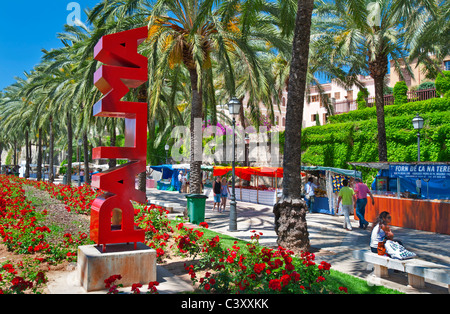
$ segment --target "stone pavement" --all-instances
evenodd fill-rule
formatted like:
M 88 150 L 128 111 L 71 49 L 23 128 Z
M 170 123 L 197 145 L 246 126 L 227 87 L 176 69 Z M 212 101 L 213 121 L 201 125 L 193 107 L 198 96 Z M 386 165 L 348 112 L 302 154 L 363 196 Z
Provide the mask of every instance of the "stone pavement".
M 358 228 L 359 222 L 351 218 L 353 230 L 349 231 L 343 229 L 343 216 L 337 216 L 315 213 L 308 213 L 306 217 L 311 246 L 316 255 L 316 261 L 326 261 L 331 264 L 333 269 L 367 280 L 370 284 L 383 285 L 407 293 L 448 293 L 448 287 L 439 283 L 427 283 L 425 288 L 420 290 L 407 287 L 407 274 L 389 272 L 389 280 L 377 278 L 372 275 L 373 270 L 367 263 L 355 260 L 352 256 L 352 250 L 366 249 L 369 247 L 370 229 L 364 230 Z M 205 219 L 211 230 L 237 238 L 249 241 L 253 230 L 263 233 L 259 240 L 262 245 L 276 247 L 277 236 L 274 230 L 274 217 L 271 206 L 241 202 L 237 202 L 237 232 L 229 232 L 229 203 L 224 213 L 212 212 L 213 200 L 211 196 L 206 202 Z M 448 266 L 450 267 L 450 235 L 441 234 L 397 227 L 392 227 L 395 237 L 403 242 L 407 249 L 416 253 L 418 258 Z M 147 198 L 178 203 L 185 207 L 187 202 L 185 195 L 177 192 L 162 191 L 154 189 L 147 189 Z

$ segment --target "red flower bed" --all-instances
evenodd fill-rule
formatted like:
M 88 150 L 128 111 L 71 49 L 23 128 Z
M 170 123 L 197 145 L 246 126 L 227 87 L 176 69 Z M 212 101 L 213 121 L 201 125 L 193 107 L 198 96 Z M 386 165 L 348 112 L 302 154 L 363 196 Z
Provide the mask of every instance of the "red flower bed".
M 22 180 L 23 183 L 31 185 L 39 189 L 47 191 L 50 195 L 52 197 L 62 201 L 66 205 L 66 209 L 70 212 L 74 212 L 79 214 L 83 214 L 90 215 L 90 211 L 92 203 L 96 197 L 97 197 L 104 193 L 100 190 L 95 190 L 90 186 L 85 184 L 79 187 L 75 187 L 67 185 L 57 184 L 50 183 L 42 181 L 34 181 L 18 178 L 18 180 Z

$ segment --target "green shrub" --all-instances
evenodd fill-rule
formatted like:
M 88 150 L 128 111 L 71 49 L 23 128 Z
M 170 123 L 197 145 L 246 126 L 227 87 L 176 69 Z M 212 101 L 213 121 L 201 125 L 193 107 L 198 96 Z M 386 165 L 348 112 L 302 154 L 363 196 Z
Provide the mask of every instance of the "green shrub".
M 368 90 L 365 87 L 358 92 L 356 101 L 357 103 L 357 109 L 360 110 L 364 109 L 367 107 L 366 100 L 368 98 L 369 94 Z
M 393 93 L 393 88 L 389 86 L 385 86 L 383 89 L 383 95 L 392 95 Z
M 423 90 L 434 89 L 435 87 L 435 83 L 433 82 L 424 82 L 420 84 L 417 88 L 417 90 Z
M 396 83 L 393 90 L 394 100 L 394 105 L 400 105 L 408 102 L 407 94 L 408 88 L 405 82 L 404 81 L 400 81 Z
M 450 97 L 450 71 L 444 71 L 441 73 L 439 73 L 435 81 L 436 90 L 438 94 L 443 96 L 444 97 Z

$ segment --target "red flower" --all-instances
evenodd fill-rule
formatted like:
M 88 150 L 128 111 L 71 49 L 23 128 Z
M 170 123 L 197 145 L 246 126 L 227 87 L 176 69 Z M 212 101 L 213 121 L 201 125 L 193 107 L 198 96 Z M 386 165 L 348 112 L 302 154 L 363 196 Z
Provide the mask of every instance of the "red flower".
M 322 261 L 319 266 L 318 265 L 319 270 L 329 270 L 331 268 L 331 264 L 328 263 L 324 261 Z
M 257 263 L 254 265 L 254 269 L 255 273 L 259 274 L 266 268 L 266 264 L 264 263 Z
M 134 283 L 136 284 L 132 284 L 131 292 L 132 290 L 133 292 L 133 294 L 140 294 L 140 292 L 139 288 L 143 287 L 142 286 L 142 284 L 138 283 Z
M 342 291 L 346 293 L 348 292 L 346 287 L 341 287 L 343 286 L 339 287 L 339 291 Z
M 110 288 L 112 283 L 113 283 L 117 280 L 121 280 L 122 278 L 122 276 L 120 275 L 113 275 L 108 278 L 104 280 L 105 284 L 105 288 Z
M 281 291 L 281 285 L 280 280 L 276 279 L 273 279 L 269 281 L 269 288 L 276 291 Z
M 300 274 L 295 271 L 291 274 L 291 279 L 295 282 L 299 281 L 300 279 Z
M 286 263 L 285 269 L 288 271 L 291 271 L 295 270 L 295 266 L 294 265 L 290 263 Z
M 155 281 L 153 282 L 149 282 L 148 287 L 148 293 L 156 294 L 158 293 L 157 290 L 156 286 L 160 285 L 159 284 L 159 282 Z
M 292 278 L 288 275 L 283 275 L 281 278 L 281 282 L 283 283 L 283 287 L 289 284 L 289 283 L 291 279 Z
M 316 280 L 317 283 L 318 281 L 318 283 L 326 280 L 325 279 L 323 276 L 319 276 Z

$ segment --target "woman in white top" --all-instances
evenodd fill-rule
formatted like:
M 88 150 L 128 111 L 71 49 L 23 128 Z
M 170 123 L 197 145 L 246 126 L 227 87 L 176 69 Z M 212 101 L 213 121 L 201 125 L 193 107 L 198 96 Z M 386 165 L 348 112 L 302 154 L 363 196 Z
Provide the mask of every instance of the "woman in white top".
M 389 224 L 391 221 L 391 217 L 389 213 L 384 210 L 379 216 L 375 222 L 372 231 L 371 235 L 370 248 L 373 253 L 377 253 L 378 243 L 383 242 L 388 239 L 392 240 L 394 236 L 390 229 Z

